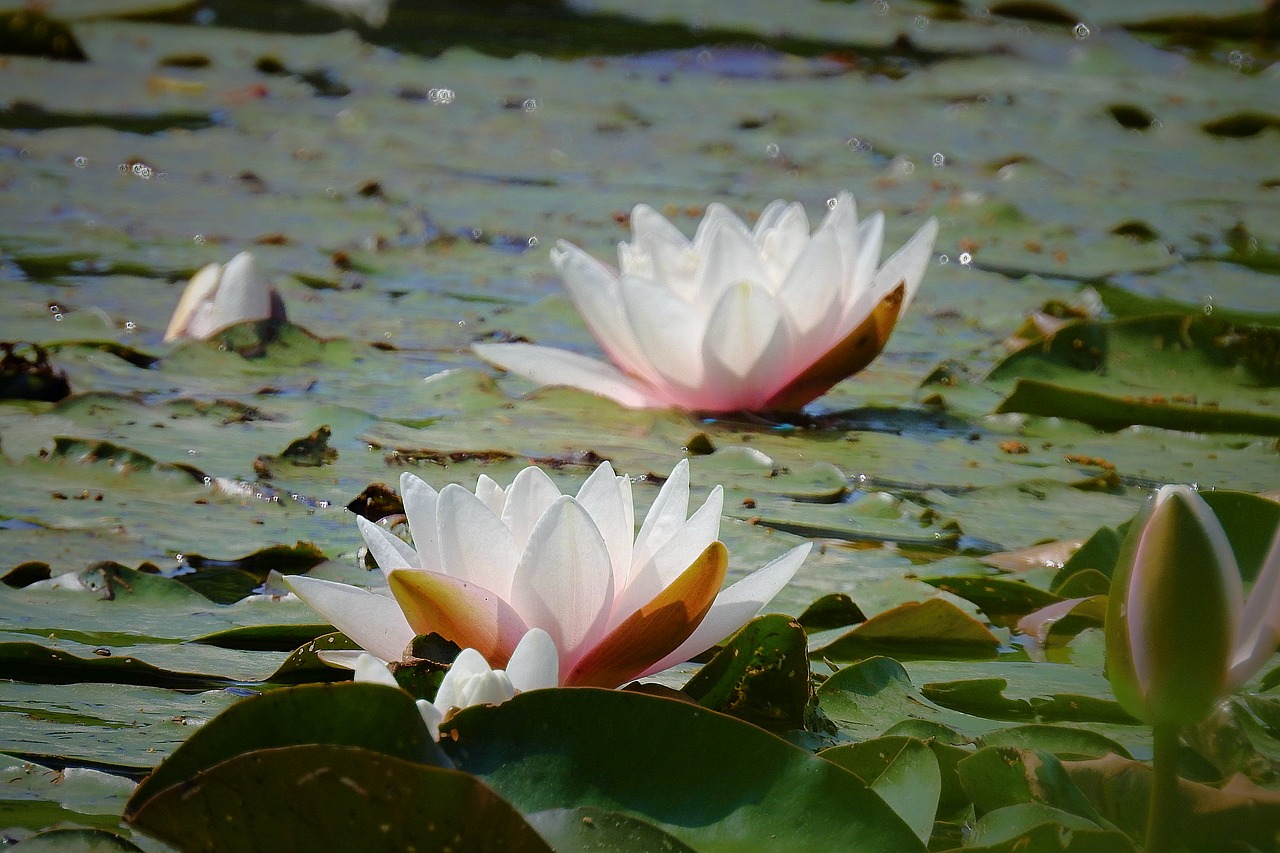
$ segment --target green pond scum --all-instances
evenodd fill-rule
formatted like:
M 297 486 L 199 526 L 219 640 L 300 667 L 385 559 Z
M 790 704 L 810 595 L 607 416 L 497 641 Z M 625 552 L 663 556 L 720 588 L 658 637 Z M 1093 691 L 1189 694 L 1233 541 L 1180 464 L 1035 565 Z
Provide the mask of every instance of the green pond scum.
M 1257 0 L 1153 0 L 684 2 L 395 0 L 391 3 L 218 0 L 0 0 L 0 846 L 40 850 L 557 850 L 1144 851 L 1155 742 L 1115 697 L 1105 674 L 1107 593 L 1132 519 L 1159 485 L 1194 484 L 1228 540 L 1246 589 L 1260 575 L 1280 514 L 1280 6 Z M 815 548 L 765 613 L 698 659 L 631 687 L 536 690 L 448 717 L 434 741 L 412 699 L 430 699 L 457 648 L 433 635 L 417 638 L 396 688 L 357 682 L 323 661 L 355 647 L 288 590 L 290 574 L 384 588 L 353 517 L 397 517 L 399 474 L 410 470 L 437 489 L 487 476 L 503 485 L 532 463 L 570 495 L 604 459 L 631 480 L 640 519 L 679 459 L 690 459 L 695 506 L 722 484 L 729 583 L 806 540 Z M 648 203 L 688 237 L 714 202 L 752 222 L 773 199 L 799 200 L 814 223 L 846 188 L 864 216 L 885 212 L 885 246 L 898 248 L 931 216 L 940 228 L 921 286 L 879 358 L 789 418 L 631 409 L 571 388 L 541 387 L 485 365 L 474 343 L 532 343 L 602 358 L 549 261 L 558 239 L 611 259 L 635 204 Z M 1280 667 L 1273 658 L 1203 720 L 1176 733 L 1178 850 L 1280 850 Z M 198 340 L 164 338 L 190 277 L 247 250 L 288 309 Z

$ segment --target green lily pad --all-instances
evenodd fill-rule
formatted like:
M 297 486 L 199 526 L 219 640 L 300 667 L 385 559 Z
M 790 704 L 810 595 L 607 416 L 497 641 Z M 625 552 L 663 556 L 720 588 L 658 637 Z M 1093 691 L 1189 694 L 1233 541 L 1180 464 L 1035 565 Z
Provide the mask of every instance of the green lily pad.
M 603 853 L 625 853 L 639 849 L 657 851 L 664 853 L 688 853 L 694 850 L 674 836 L 639 818 L 620 812 L 590 807 L 549 809 L 525 815 L 526 821 L 557 851 L 599 851 Z
M 942 778 L 938 760 L 928 745 L 915 738 L 884 737 L 862 743 L 841 745 L 819 752 L 820 756 L 852 772 L 869 785 L 908 823 L 925 844 L 930 840 L 942 790 Z
M 633 813 L 700 850 L 741 849 L 767 837 L 778 850 L 826 848 L 853 850 L 920 850 L 923 846 L 907 825 L 873 792 L 852 774 L 741 721 L 686 703 L 641 694 L 585 689 L 532 691 L 496 707 L 467 707 L 444 725 L 441 743 L 460 769 L 473 773 L 525 812 L 588 806 Z M 846 806 L 834 814 L 829 807 L 834 800 Z
M 909 602 L 874 616 L 833 641 L 813 651 L 813 656 L 839 660 L 856 660 L 886 650 L 926 657 L 932 654 L 978 656 L 990 655 L 999 643 L 998 639 L 981 623 L 945 599 L 933 598 L 922 602 Z

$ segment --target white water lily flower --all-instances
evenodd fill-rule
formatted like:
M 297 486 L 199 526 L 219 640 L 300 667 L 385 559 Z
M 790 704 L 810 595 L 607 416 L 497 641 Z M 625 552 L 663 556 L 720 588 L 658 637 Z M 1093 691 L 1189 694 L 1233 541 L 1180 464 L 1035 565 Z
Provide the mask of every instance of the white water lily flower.
M 632 243 L 619 243 L 619 271 L 611 269 L 570 243 L 560 241 L 551 256 L 573 303 L 614 366 L 567 351 L 524 343 L 474 345 L 475 353 L 496 366 L 543 384 L 579 387 L 633 408 L 674 407 L 695 411 L 795 411 L 869 364 L 882 351 L 896 322 L 917 292 L 936 237 L 938 224 L 932 218 L 882 266 L 883 215 L 878 212 L 859 223 L 853 196 L 842 192 L 812 236 L 801 204 L 772 201 L 751 230 L 724 205 L 710 204 L 692 242 L 650 206 L 638 205 L 631 214 Z
M 517 645 L 506 669 L 492 669 L 482 655 L 474 649 L 464 649 L 453 662 L 443 678 L 434 701 L 417 700 L 417 707 L 433 737 L 438 740 L 440 724 L 457 710 L 479 704 L 496 705 L 507 701 L 517 693 L 558 686 L 558 657 L 554 642 L 545 631 L 535 628 L 527 632 Z M 369 654 L 360 654 L 356 662 L 354 680 L 386 684 L 393 687 L 399 686 L 394 676 L 383 661 Z
M 283 302 L 277 291 L 261 277 L 252 253 L 241 252 L 224 265 L 213 263 L 206 265 L 193 276 L 180 299 L 164 336 L 166 342 L 182 339 L 205 340 L 232 325 L 255 320 L 285 320 L 285 310 Z
M 393 598 L 348 585 L 292 575 L 288 583 L 298 595 L 365 650 L 385 661 L 399 660 L 414 636 L 435 632 L 462 647 L 475 649 L 494 667 L 506 667 L 519 641 L 532 627 L 547 631 L 559 653 L 559 684 L 614 687 L 680 663 L 710 647 L 749 621 L 793 576 L 812 546 L 803 543 L 723 591 L 728 554 L 718 537 L 724 491 L 717 485 L 701 508 L 689 516 L 689 465 L 682 459 L 664 483 L 640 529 L 635 535 L 630 478 L 617 476 L 609 462 L 601 463 L 574 496 L 563 495 L 541 468 L 526 467 L 506 489 L 482 474 L 473 493 L 453 483 L 438 491 L 407 472 L 401 479 L 401 492 L 413 547 L 383 527 L 358 518 L 368 548 L 386 575 Z
M 1128 712 L 1151 724 L 1194 725 L 1206 716 L 1218 700 L 1244 684 L 1275 652 L 1280 642 L 1280 529 L 1277 533 L 1246 600 L 1239 567 L 1226 534 L 1210 506 L 1190 487 L 1171 485 L 1160 488 L 1144 514 L 1134 521 L 1113 575 L 1106 620 L 1107 671 L 1118 699 Z

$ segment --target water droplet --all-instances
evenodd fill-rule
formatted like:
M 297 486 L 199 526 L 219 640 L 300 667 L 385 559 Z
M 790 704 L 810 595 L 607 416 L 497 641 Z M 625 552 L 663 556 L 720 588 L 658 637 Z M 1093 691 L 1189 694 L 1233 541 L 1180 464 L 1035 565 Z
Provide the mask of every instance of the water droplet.
M 77 156 L 74 160 L 74 165 L 78 168 L 82 169 L 86 167 L 88 162 L 86 157 L 82 156 Z
M 969 265 L 972 261 L 972 257 L 971 253 L 967 252 L 962 252 L 958 257 L 958 261 L 963 265 Z
M 27 159 L 31 156 L 29 149 L 24 148 L 19 150 L 19 159 Z
M 387 332 L 384 332 L 384 338 L 389 339 L 387 340 L 391 339 L 392 335 L 393 334 L 389 331 L 385 331 Z
M 778 158 L 780 151 L 778 144 L 770 143 L 765 146 L 766 154 L 771 158 Z
M 924 30 L 929 26 L 930 20 L 926 15 L 917 15 L 914 20 L 914 23 L 917 29 Z
M 1075 37 L 1078 39 L 1084 39 L 1090 36 L 1090 29 L 1082 22 L 1075 24 L 1074 31 Z
M 54 313 L 60 312 L 60 308 L 57 304 L 49 306 L 49 310 Z
M 984 19 L 990 17 L 990 10 L 986 7 L 980 7 L 975 10 L 975 14 L 977 18 Z
M 56 321 L 62 321 L 63 319 L 63 314 L 59 313 L 55 313 L 52 318 Z
M 935 167 L 941 167 L 945 165 L 946 159 L 943 153 L 937 152 L 932 155 L 932 162 Z
M 456 96 L 454 90 L 447 88 L 431 88 L 428 93 L 428 98 L 431 103 L 448 105 L 454 101 Z
M 1214 309 L 1212 296 L 1205 296 L 1204 300 L 1203 311 L 1206 316 L 1212 315 Z
M 886 15 L 889 10 L 889 4 L 883 0 L 876 0 L 873 7 L 875 14 L 882 15 Z
M 525 112 L 533 112 L 541 106 L 539 99 L 535 98 L 529 98 L 524 101 L 523 106 Z
M 194 449 L 188 449 L 187 452 L 189 456 L 194 456 L 198 455 L 198 451 Z
M 527 240 L 527 245 L 532 248 L 537 246 L 540 242 L 536 236 L 532 236 Z
M 206 475 L 203 479 L 205 485 L 208 486 L 212 484 L 212 478 Z
M 483 234 L 482 230 L 478 228 L 472 228 L 471 235 L 473 240 L 480 240 Z
M 338 196 L 338 191 L 336 187 L 330 186 L 325 188 L 325 194 L 328 198 L 332 199 L 336 199 Z
M 195 234 L 192 240 L 197 244 L 204 244 L 206 241 L 204 235 L 200 234 Z
M 949 263 L 949 258 L 947 254 L 942 254 L 939 258 L 939 263 L 944 265 Z
M 127 321 L 125 324 L 125 328 L 127 332 L 132 332 L 136 330 L 136 324 L 132 321 Z
M 833 210 L 837 207 L 838 199 L 834 197 L 830 197 L 832 198 L 828 198 L 826 203 L 829 210 Z
M 175 554 L 175 560 L 180 563 L 184 561 L 184 557 L 183 555 L 179 553 L 180 554 Z
M 460 320 L 456 322 L 458 326 L 462 327 L 466 325 L 466 321 L 464 320 Z

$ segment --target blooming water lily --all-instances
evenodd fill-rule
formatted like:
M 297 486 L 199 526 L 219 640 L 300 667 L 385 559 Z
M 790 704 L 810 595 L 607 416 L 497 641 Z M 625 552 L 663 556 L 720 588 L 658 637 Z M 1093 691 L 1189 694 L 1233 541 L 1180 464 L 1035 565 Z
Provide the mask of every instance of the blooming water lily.
M 193 276 L 183 293 L 165 334 L 164 341 L 184 339 L 205 340 L 232 325 L 257 320 L 285 320 L 285 307 L 277 291 L 261 277 L 252 253 L 241 252 L 224 265 L 215 263 L 208 264 Z
M 898 252 L 880 266 L 884 219 L 879 211 L 859 223 L 854 197 L 842 192 L 812 236 L 802 204 L 777 200 L 766 207 L 751 230 L 724 205 L 711 204 L 692 241 L 650 206 L 638 205 L 631 214 L 632 243 L 619 243 L 617 272 L 570 243 L 561 240 L 551 256 L 579 313 L 614 366 L 571 352 L 524 343 L 474 345 L 476 353 L 494 365 L 542 384 L 576 386 L 633 408 L 674 407 L 697 411 L 795 411 L 877 358 L 919 286 L 937 234 L 937 221 L 931 218 Z
M 1153 725 L 1193 725 L 1208 715 L 1217 701 L 1243 684 L 1272 656 L 1280 642 L 1280 530 L 1276 536 L 1246 600 L 1236 556 L 1213 510 L 1194 490 L 1185 486 L 1163 486 L 1143 515 L 1134 521 L 1113 575 L 1106 620 L 1108 674 L 1118 699 L 1128 712 Z
M 559 654 L 559 684 L 613 687 L 667 668 L 700 653 L 745 624 L 793 577 L 811 547 L 806 542 L 722 591 L 729 554 L 718 538 L 724 492 L 718 485 L 699 509 L 689 516 L 689 465 L 681 460 L 664 483 L 636 535 L 630 479 L 616 475 L 608 461 L 599 465 L 574 496 L 563 495 L 541 468 L 526 467 L 506 489 L 482 474 L 473 493 L 453 483 L 438 491 L 410 473 L 401 477 L 401 491 L 412 547 L 383 526 L 357 519 L 369 550 L 386 576 L 393 598 L 348 585 L 300 576 L 290 578 L 291 589 L 365 650 L 384 661 L 399 661 L 414 636 L 434 632 L 464 648 L 474 648 L 492 667 L 507 667 L 521 638 L 532 628 L 546 630 Z
M 480 653 L 470 648 L 462 650 L 450 666 L 440 684 L 434 702 L 417 699 L 417 706 L 433 737 L 438 740 L 440 724 L 456 710 L 474 705 L 496 705 L 505 702 L 519 692 L 558 686 L 558 655 L 553 641 L 545 631 L 535 628 L 528 631 L 517 645 L 505 670 L 492 668 Z M 356 681 L 367 681 L 398 687 L 398 683 L 384 662 L 369 654 L 360 654 L 357 660 L 354 675 Z

